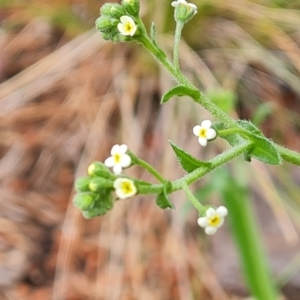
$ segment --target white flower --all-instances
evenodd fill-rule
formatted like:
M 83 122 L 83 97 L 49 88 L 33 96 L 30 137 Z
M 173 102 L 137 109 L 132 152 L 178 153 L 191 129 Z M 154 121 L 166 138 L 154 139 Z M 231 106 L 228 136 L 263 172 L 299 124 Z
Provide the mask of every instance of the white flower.
M 111 154 L 112 156 L 108 158 L 104 161 L 105 166 L 106 166 L 113 169 L 114 174 L 117 175 L 121 174 L 123 168 L 129 167 L 131 163 L 131 158 L 130 156 L 126 154 L 127 149 L 128 149 L 127 145 L 124 144 L 120 145 L 117 144 L 113 146 L 111 150 Z
M 211 124 L 212 124 L 210 120 L 206 120 L 202 121 L 201 125 L 198 125 L 194 126 L 193 131 L 194 135 L 198 137 L 198 141 L 200 145 L 204 147 L 207 145 L 207 141 L 210 140 L 214 139 L 216 136 L 216 132 L 212 127 L 211 129 Z
M 137 25 L 135 24 L 133 19 L 130 17 L 125 15 L 120 18 L 121 23 L 119 23 L 117 27 L 121 35 L 128 36 L 133 36 L 135 33 L 137 29 Z
M 196 11 L 194 12 L 197 13 L 197 6 L 195 4 L 189 3 L 188 3 L 184 0 L 177 0 L 175 1 L 174 1 L 170 4 L 174 7 L 175 7 L 180 4 L 183 4 L 188 6 L 192 9 Z
M 228 213 L 227 207 L 221 206 L 216 209 L 216 210 L 212 208 L 208 208 L 206 212 L 206 216 L 198 218 L 197 222 L 199 226 L 205 228 L 205 233 L 209 235 L 213 235 L 217 230 L 219 228 L 223 225 L 224 221 L 224 218 Z
M 135 195 L 137 193 L 137 189 L 133 181 L 129 179 L 125 178 L 117 178 L 114 182 L 113 187 L 114 185 L 116 195 L 121 199 L 125 199 Z

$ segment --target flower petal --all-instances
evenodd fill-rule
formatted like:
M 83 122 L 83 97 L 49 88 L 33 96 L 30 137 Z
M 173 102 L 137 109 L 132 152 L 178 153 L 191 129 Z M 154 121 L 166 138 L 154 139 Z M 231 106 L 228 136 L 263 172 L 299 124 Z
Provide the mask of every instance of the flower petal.
M 131 157 L 129 155 L 125 154 L 124 153 L 121 157 L 120 165 L 125 168 L 130 166 L 131 162 Z
M 216 131 L 212 128 L 209 128 L 208 130 L 207 128 L 206 137 L 209 141 L 210 140 L 215 138 L 217 134 L 216 135 Z
M 228 213 L 228 212 L 227 208 L 223 206 L 219 206 L 216 210 L 216 212 L 220 217 L 224 218 Z
M 210 128 L 212 123 L 211 122 L 210 120 L 204 120 L 203 122 L 202 120 L 201 126 L 206 129 L 209 129 Z
M 199 217 L 197 221 L 198 225 L 201 227 L 206 228 L 204 227 L 208 226 L 208 219 L 205 217 Z
M 119 152 L 122 153 L 126 153 L 127 149 L 128 151 L 128 146 L 125 144 L 123 144 L 119 146 Z
M 224 218 L 220 218 L 220 219 L 219 223 L 214 227 L 219 228 L 222 226 L 224 222 Z
M 210 207 L 209 207 L 206 212 L 206 216 L 209 218 L 210 218 L 216 215 L 216 212 L 214 208 Z
M 208 235 L 212 235 L 216 233 L 217 229 L 218 228 L 214 227 L 209 226 L 205 228 L 205 233 Z
M 134 24 L 134 22 L 132 18 L 128 16 L 124 15 L 125 16 L 121 16 L 120 21 L 124 24 L 128 22 L 128 23 L 133 24 Z
M 193 133 L 195 136 L 199 136 L 199 133 L 201 129 L 201 126 L 199 125 L 197 125 L 193 127 Z
M 115 189 L 119 189 L 121 186 L 123 179 L 122 178 L 118 178 L 114 181 L 113 186 Z
M 115 162 L 114 163 L 114 158 L 112 157 L 107 158 L 104 162 L 105 166 L 110 168 L 114 166 Z
M 120 175 L 122 172 L 122 166 L 119 164 L 115 164 L 113 167 L 113 171 L 115 175 Z
M 111 150 L 111 155 L 113 155 L 119 152 L 119 150 L 120 146 L 117 144 L 113 146 Z
M 207 139 L 202 137 L 199 137 L 198 140 L 199 144 L 204 147 L 207 145 Z
M 192 3 L 188 3 L 188 4 L 192 9 L 196 10 L 197 13 L 197 6 L 196 5 Z

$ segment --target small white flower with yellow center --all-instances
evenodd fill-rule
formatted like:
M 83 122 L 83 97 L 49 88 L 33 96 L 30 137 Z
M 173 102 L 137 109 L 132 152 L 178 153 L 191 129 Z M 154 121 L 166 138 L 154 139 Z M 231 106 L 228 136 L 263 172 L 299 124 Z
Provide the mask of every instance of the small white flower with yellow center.
M 117 178 L 114 182 L 113 187 L 114 185 L 116 195 L 117 195 L 119 199 L 125 199 L 133 196 L 137 193 L 137 189 L 133 181 L 129 179 L 125 178 Z
M 209 207 L 206 212 L 206 216 L 198 218 L 197 222 L 200 227 L 205 228 L 205 233 L 209 235 L 213 235 L 217 230 L 219 228 L 223 225 L 225 216 L 229 213 L 226 207 L 222 206 L 221 206 L 216 209 Z
M 212 124 L 210 120 L 205 120 L 203 121 L 202 121 L 201 125 L 198 125 L 194 126 L 193 131 L 194 135 L 198 137 L 198 141 L 200 145 L 204 147 L 207 145 L 207 141 L 214 139 L 216 136 L 217 135 L 215 130 L 212 128 L 211 127 Z
M 197 6 L 195 4 L 189 3 L 188 3 L 184 0 L 177 0 L 175 1 L 174 1 L 170 4 L 174 7 L 175 7 L 180 4 L 183 4 L 188 6 L 192 9 L 196 11 L 194 12 L 197 13 Z
M 119 23 L 117 27 L 121 35 L 128 36 L 133 36 L 135 33 L 137 29 L 137 25 L 135 24 L 133 19 L 130 17 L 125 15 L 120 18 L 121 23 Z
M 117 144 L 113 146 L 111 150 L 111 154 L 112 156 L 108 158 L 104 161 L 105 166 L 113 169 L 114 174 L 117 175 L 121 174 L 123 168 L 129 167 L 131 163 L 131 158 L 130 156 L 126 154 L 127 149 L 128 149 L 127 145 L 124 144 L 120 145 Z

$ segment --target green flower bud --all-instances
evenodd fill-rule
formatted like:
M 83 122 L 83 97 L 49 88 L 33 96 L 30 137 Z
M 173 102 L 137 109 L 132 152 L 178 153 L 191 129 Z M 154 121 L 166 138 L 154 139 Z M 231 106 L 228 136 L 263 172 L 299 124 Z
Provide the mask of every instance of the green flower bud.
M 79 209 L 85 211 L 92 209 L 96 201 L 99 196 L 97 194 L 90 192 L 86 192 L 82 193 L 77 193 L 73 199 L 73 204 Z
M 79 177 L 81 178 L 77 178 L 75 182 L 75 190 L 79 192 L 84 192 L 89 191 L 89 186 L 91 179 L 87 177 Z
M 111 33 L 116 32 L 116 29 L 119 22 L 119 20 L 112 18 L 104 16 L 98 17 L 95 23 L 96 28 L 102 33 Z
M 113 182 L 103 178 L 99 177 L 93 177 L 95 178 L 90 179 L 89 185 L 89 189 L 93 192 L 99 192 L 104 189 L 113 188 Z
M 100 177 L 112 179 L 115 179 L 115 177 L 105 165 L 101 162 L 96 161 L 89 165 L 89 166 L 87 170 L 87 174 L 91 177 Z
M 126 12 L 132 16 L 134 16 L 138 17 L 139 13 L 140 5 L 139 0 L 123 0 L 122 2 L 122 6 L 125 8 Z
M 125 9 L 122 5 L 114 3 L 107 3 L 103 5 L 100 10 L 101 15 L 104 16 L 114 18 L 119 20 L 121 16 L 125 15 L 126 13 Z
M 89 219 L 106 214 L 107 212 L 113 208 L 114 202 L 113 198 L 111 194 L 111 190 L 102 190 L 99 194 L 99 196 L 91 209 L 83 211 L 83 216 L 87 219 Z
M 175 16 L 175 21 L 178 22 L 187 23 L 197 12 L 197 10 L 187 4 L 180 3 L 180 4 L 175 7 L 174 18 Z

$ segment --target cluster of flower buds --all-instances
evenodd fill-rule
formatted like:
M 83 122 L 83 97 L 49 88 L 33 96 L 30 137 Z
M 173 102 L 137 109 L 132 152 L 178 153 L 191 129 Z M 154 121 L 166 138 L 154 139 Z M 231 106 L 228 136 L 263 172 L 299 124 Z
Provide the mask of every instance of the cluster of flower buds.
M 97 19 L 95 24 L 97 29 L 99 30 L 103 38 L 103 39 L 112 41 L 116 43 L 119 42 L 123 42 L 132 40 L 133 36 L 137 37 L 139 33 L 138 30 L 137 21 L 138 19 L 140 6 L 139 4 L 139 0 L 122 0 L 121 4 L 113 3 L 107 3 L 102 6 L 100 10 L 101 16 Z
M 111 154 L 112 156 L 106 159 L 104 163 L 100 162 L 93 162 L 87 169 L 87 176 L 78 178 L 75 183 L 75 188 L 77 192 L 73 200 L 75 206 L 82 211 L 84 217 L 88 219 L 103 215 L 113 208 L 115 200 L 113 196 L 114 191 L 118 199 L 125 199 L 134 196 L 137 192 L 136 186 L 133 180 L 125 177 L 118 177 L 115 175 L 120 175 L 122 171 L 122 168 L 129 167 L 131 163 L 131 157 L 125 153 L 127 150 L 127 145 L 116 145 L 112 147 Z M 111 173 L 108 167 L 113 167 L 113 173 Z

